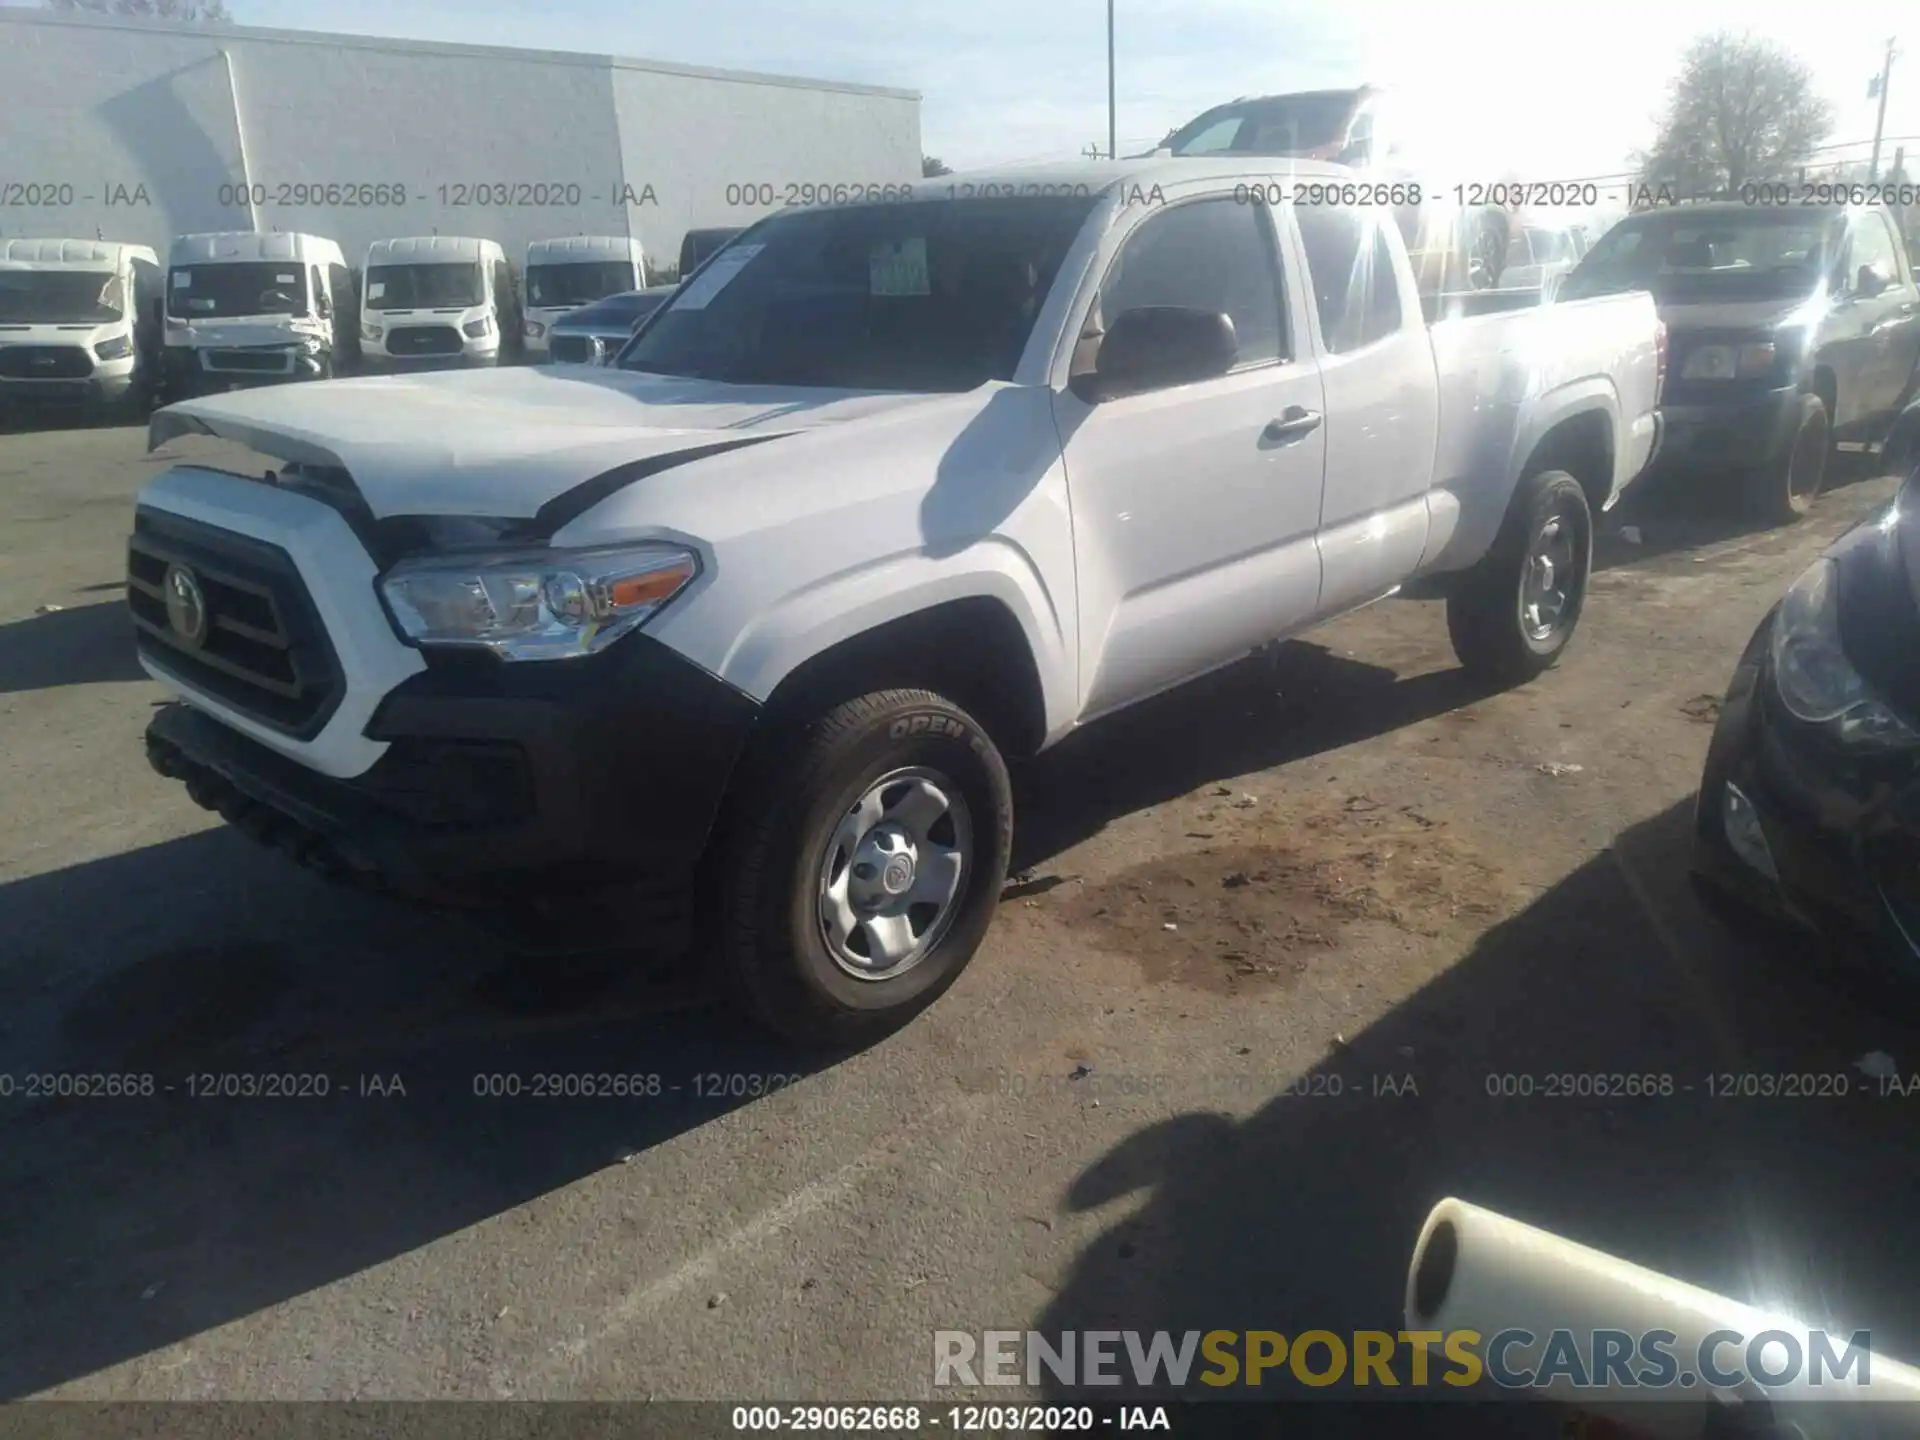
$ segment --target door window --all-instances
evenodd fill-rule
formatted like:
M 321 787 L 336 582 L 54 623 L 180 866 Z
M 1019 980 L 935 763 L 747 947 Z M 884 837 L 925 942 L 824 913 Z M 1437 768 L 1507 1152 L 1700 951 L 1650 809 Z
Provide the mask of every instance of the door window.
M 1350 207 L 1294 206 L 1306 254 L 1308 273 L 1326 347 L 1333 354 L 1368 346 L 1399 331 L 1403 317 L 1397 276 L 1383 218 L 1374 212 Z
M 1103 330 L 1128 309 L 1153 306 L 1174 306 L 1227 314 L 1238 339 L 1238 365 L 1274 362 L 1286 356 L 1280 285 L 1268 219 L 1262 206 L 1221 198 L 1183 204 L 1151 217 L 1128 238 L 1105 278 L 1098 303 Z
M 332 308 L 321 269 L 317 264 L 310 267 L 310 283 L 315 315 L 321 318 L 329 318 L 332 312 Z
M 1871 269 L 1884 288 L 1898 282 L 1899 270 L 1892 236 L 1883 217 L 1877 214 L 1870 213 L 1861 217 L 1854 234 L 1852 247 L 1850 284 L 1854 282 L 1862 268 Z

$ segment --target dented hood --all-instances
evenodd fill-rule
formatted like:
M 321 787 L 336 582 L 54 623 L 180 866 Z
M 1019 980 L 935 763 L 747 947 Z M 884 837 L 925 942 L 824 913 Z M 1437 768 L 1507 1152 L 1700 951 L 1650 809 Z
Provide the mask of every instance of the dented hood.
M 692 462 L 725 447 L 863 419 L 930 402 L 932 395 L 740 386 L 630 372 L 513 367 L 499 369 L 288 384 L 180 402 L 157 411 L 150 421 L 149 450 L 185 433 L 217 436 L 286 462 L 344 469 L 374 515 L 458 515 L 519 518 L 534 516 L 542 506 L 617 469 L 687 454 Z

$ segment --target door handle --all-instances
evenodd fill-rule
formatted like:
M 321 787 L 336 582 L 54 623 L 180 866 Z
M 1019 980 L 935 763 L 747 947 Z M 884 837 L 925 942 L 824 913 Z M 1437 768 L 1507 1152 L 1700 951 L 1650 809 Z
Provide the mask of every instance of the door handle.
M 1285 441 L 1310 433 L 1322 423 L 1323 413 L 1296 405 L 1288 407 L 1282 416 L 1269 422 L 1262 433 L 1262 438 L 1271 441 Z

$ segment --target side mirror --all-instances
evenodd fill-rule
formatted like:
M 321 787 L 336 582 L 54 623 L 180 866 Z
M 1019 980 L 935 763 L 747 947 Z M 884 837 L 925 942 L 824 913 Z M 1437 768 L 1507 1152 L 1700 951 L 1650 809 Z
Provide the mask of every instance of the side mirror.
M 1124 311 L 1109 327 L 1095 354 L 1093 369 L 1074 378 L 1073 389 L 1081 398 L 1093 404 L 1127 395 L 1199 382 L 1226 374 L 1238 360 L 1238 342 L 1232 321 L 1225 313 L 1183 307 L 1151 306 Z
M 1875 298 L 1888 288 L 1888 284 L 1870 266 L 1862 265 L 1855 276 L 1854 291 L 1861 298 Z

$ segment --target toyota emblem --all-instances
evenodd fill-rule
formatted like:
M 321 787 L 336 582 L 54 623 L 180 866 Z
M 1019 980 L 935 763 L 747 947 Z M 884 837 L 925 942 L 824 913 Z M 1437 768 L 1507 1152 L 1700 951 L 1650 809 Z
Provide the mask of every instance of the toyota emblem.
M 204 597 L 198 582 L 191 570 L 179 565 L 169 565 L 164 582 L 166 611 L 170 627 L 186 646 L 197 649 L 204 642 L 208 626 L 208 616 Z

